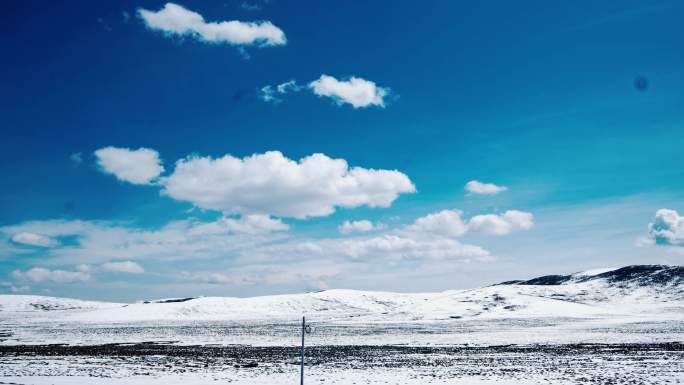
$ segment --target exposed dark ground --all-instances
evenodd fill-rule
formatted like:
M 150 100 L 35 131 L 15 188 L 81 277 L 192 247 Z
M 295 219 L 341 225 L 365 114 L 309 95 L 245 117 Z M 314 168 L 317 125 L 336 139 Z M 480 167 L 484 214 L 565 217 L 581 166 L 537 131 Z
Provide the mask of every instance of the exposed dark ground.
M 434 379 L 473 377 L 493 379 L 546 378 L 549 382 L 566 381 L 577 384 L 675 384 L 684 382 L 684 344 L 675 342 L 654 344 L 596 344 L 417 347 L 413 346 L 313 346 L 306 349 L 307 366 L 321 372 L 340 373 L 346 370 L 386 370 L 410 368 Z M 151 375 L 162 370 L 166 374 L 182 374 L 199 372 L 252 371 L 269 374 L 292 370 L 291 366 L 298 363 L 299 350 L 295 347 L 209 346 L 182 346 L 151 343 L 134 344 L 114 344 L 87 346 L 37 345 L 0 346 L 0 376 L 45 375 L 84 375 L 98 377 L 117 376 L 117 369 L 125 369 L 127 375 Z M 42 364 L 49 361 L 53 364 Z
M 509 345 L 487 346 L 400 346 L 392 345 L 378 346 L 374 345 L 366 346 L 351 345 L 347 346 L 316 346 L 306 347 L 306 357 L 313 362 L 318 363 L 333 362 L 337 360 L 361 359 L 379 365 L 387 362 L 381 358 L 389 355 L 396 359 L 409 360 L 415 356 L 445 355 L 451 357 L 464 357 L 470 355 L 509 355 L 541 354 L 557 356 L 595 355 L 600 356 L 607 354 L 637 356 L 646 357 L 656 353 L 684 359 L 684 343 L 678 342 L 646 344 L 637 343 L 629 344 L 576 344 L 554 345 Z M 0 357 L 37 356 L 143 357 L 148 356 L 163 356 L 186 359 L 191 358 L 209 362 L 221 360 L 224 365 L 226 360 L 235 361 L 253 360 L 266 363 L 279 362 L 298 355 L 300 351 L 299 347 L 287 347 L 273 346 L 259 347 L 240 345 L 215 346 L 209 345 L 188 346 L 156 343 L 139 343 L 137 344 L 110 344 L 85 346 L 57 344 L 43 345 L 22 345 L 0 346 Z

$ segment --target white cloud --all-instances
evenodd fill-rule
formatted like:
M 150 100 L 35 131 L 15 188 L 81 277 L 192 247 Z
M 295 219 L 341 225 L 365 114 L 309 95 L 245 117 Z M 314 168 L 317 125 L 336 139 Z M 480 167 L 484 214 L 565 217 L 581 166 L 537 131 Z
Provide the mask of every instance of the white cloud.
M 340 242 L 340 253 L 355 259 L 368 258 L 386 258 L 392 260 L 421 259 L 479 259 L 489 257 L 489 252 L 478 246 L 465 245 L 451 239 L 424 239 L 393 235 L 385 235 L 366 239 L 347 240 Z
M 332 159 L 323 154 L 314 154 L 297 161 L 289 159 L 276 150 L 262 154 L 257 154 L 240 159 L 229 155 L 215 159 L 208 157 L 191 157 L 177 161 L 174 172 L 169 176 L 161 179 L 164 194 L 178 200 L 191 202 L 198 207 L 234 214 L 259 214 L 298 218 L 326 216 L 334 212 L 336 207 L 352 208 L 364 205 L 371 207 L 389 207 L 400 193 L 412 193 L 416 188 L 405 174 L 395 170 L 381 170 L 350 167 L 344 159 Z
M 658 245 L 684 246 L 684 217 L 680 216 L 676 210 L 668 209 L 660 209 L 656 212 L 654 221 L 648 225 L 648 237 Z
M 278 103 L 282 102 L 281 96 L 291 92 L 297 92 L 301 90 L 302 86 L 298 85 L 295 80 L 291 80 L 275 86 L 268 85 L 261 88 L 260 93 L 262 100 L 269 102 Z
M 367 107 L 373 105 L 384 107 L 384 98 L 389 93 L 389 89 L 376 86 L 374 82 L 354 77 L 347 80 L 338 80 L 331 76 L 325 75 L 321 75 L 319 79 L 313 81 L 308 84 L 308 89 L 316 95 L 321 96 L 330 97 L 339 105 L 346 103 L 350 104 L 355 108 Z M 282 102 L 284 95 L 293 92 L 298 92 L 305 88 L 297 83 L 294 79 L 275 86 L 271 85 L 266 85 L 260 89 L 260 98 L 265 101 L 277 104 Z
M 260 266 L 269 261 L 274 263 L 271 274 L 276 274 L 288 263 L 299 263 L 304 260 L 314 260 L 322 264 L 365 263 L 380 267 L 384 263 L 398 264 L 402 261 L 414 264 L 437 260 L 450 261 L 485 261 L 492 258 L 488 251 L 478 246 L 462 244 L 454 239 L 468 231 L 503 234 L 532 226 L 532 214 L 515 211 L 509 211 L 501 215 L 477 216 L 466 222 L 458 210 L 443 210 L 417 219 L 414 223 L 399 229 L 386 231 L 375 236 L 353 236 L 342 238 L 306 239 L 284 231 L 290 228 L 280 220 L 264 215 L 244 215 L 240 217 L 222 217 L 209 222 L 192 219 L 171 222 L 161 228 L 153 230 L 130 227 L 125 223 L 86 221 L 38 221 L 0 228 L 1 233 L 36 232 L 50 236 L 67 236 L 74 239 L 75 243 L 47 249 L 44 256 L 45 262 L 55 265 L 77 265 L 73 272 L 38 270 L 24 273 L 18 272 L 15 276 L 35 281 L 48 280 L 74 281 L 87 279 L 91 274 L 116 269 L 137 269 L 130 264 L 134 261 L 177 261 L 216 260 L 230 265 L 230 282 L 251 282 L 257 280 L 246 276 L 242 277 L 231 269 L 237 266 Z M 341 231 L 380 229 L 382 225 L 357 221 L 339 227 Z M 364 269 L 359 265 L 351 270 Z M 221 280 L 215 276 L 212 281 Z
M 384 107 L 384 98 L 390 91 L 386 88 L 378 87 L 375 83 L 361 78 L 353 77 L 347 80 L 339 80 L 331 76 L 326 75 L 322 75 L 319 79 L 313 81 L 308 85 L 316 95 L 328 97 L 332 98 L 336 103 L 340 104 L 349 103 L 355 108 L 367 107 L 372 105 Z
M 208 284 L 225 285 L 237 285 L 261 283 L 252 276 L 238 275 L 234 275 L 222 273 L 195 273 L 186 271 L 181 273 L 181 278 L 195 282 Z
M 381 223 L 374 223 L 368 220 L 349 221 L 347 220 L 338 226 L 338 231 L 343 234 L 348 234 L 354 232 L 366 232 L 383 229 L 387 226 Z
M 278 219 L 273 218 L 266 215 L 252 214 L 243 216 L 238 219 L 224 217 L 209 223 L 198 224 L 191 229 L 190 233 L 194 235 L 226 234 L 230 233 L 249 234 L 263 234 L 273 232 L 289 230 L 289 226 Z
M 461 236 L 468 231 L 468 226 L 461 217 L 462 213 L 460 210 L 443 210 L 438 212 L 429 214 L 419 218 L 411 225 L 407 227 L 407 230 L 435 234 L 450 237 L 456 237 Z
M 55 266 L 77 265 L 73 271 L 53 270 L 35 268 L 25 272 L 17 271 L 13 273 L 14 279 L 35 282 L 85 282 L 98 273 L 110 271 L 135 273 L 145 271 L 137 264 L 144 261 L 155 268 L 155 275 L 172 279 L 178 276 L 177 270 L 185 271 L 180 278 L 202 284 L 234 286 L 257 285 L 297 288 L 326 288 L 330 282 L 338 282 L 342 285 L 396 274 L 410 276 L 432 271 L 453 271 L 463 264 L 491 262 L 495 258 L 485 249 L 479 246 L 462 243 L 450 237 L 463 230 L 437 231 L 436 224 L 461 223 L 459 210 L 447 210 L 425 216 L 431 220 L 416 221 L 424 231 L 410 231 L 406 229 L 390 230 L 374 235 L 352 235 L 342 238 L 306 238 L 285 232 L 289 227 L 280 220 L 264 215 L 245 215 L 238 217 L 224 217 L 208 222 L 191 219 L 171 222 L 161 228 L 153 230 L 130 227 L 128 223 L 84 221 L 38 221 L 0 228 L 0 232 L 17 231 L 39 231 L 43 234 L 74 237 L 75 242 L 46 250 L 44 262 Z M 368 224 L 360 225 L 356 222 L 349 222 L 350 227 L 368 229 Z M 377 230 L 383 226 L 368 221 Z M 98 279 L 110 279 L 105 274 Z
M 33 282 L 45 282 L 68 283 L 87 282 L 92 278 L 88 273 L 76 271 L 52 270 L 36 267 L 24 272 L 17 270 L 11 273 L 13 277 L 18 280 L 27 280 Z
M 465 190 L 470 193 L 474 194 L 487 195 L 494 195 L 507 190 L 507 187 L 503 186 L 499 186 L 495 184 L 489 183 L 483 183 L 476 180 L 468 181 L 465 186 Z
M 97 162 L 103 172 L 114 175 L 117 179 L 134 184 L 149 184 L 164 171 L 157 151 L 151 149 L 143 148 L 136 150 L 132 150 L 125 148 L 106 147 L 95 151 Z
M 431 234 L 446 237 L 458 237 L 470 232 L 478 232 L 495 235 L 505 235 L 518 230 L 527 230 L 533 227 L 533 214 L 516 210 L 510 210 L 501 215 L 494 214 L 480 215 L 474 216 L 467 221 L 462 218 L 462 212 L 459 210 L 442 210 L 416 219 L 414 223 L 406 227 L 403 231 Z
M 381 266 L 386 262 L 398 263 L 404 261 L 419 263 L 429 260 L 469 261 L 474 260 L 483 261 L 490 257 L 489 252 L 478 246 L 462 244 L 452 239 L 429 233 L 407 232 L 391 232 L 372 237 L 362 237 L 319 239 L 307 239 L 262 232 L 288 229 L 285 224 L 272 218 L 261 216 L 246 216 L 242 218 L 221 218 L 213 222 L 201 222 L 190 220 L 172 222 L 158 230 L 142 230 L 105 222 L 61 221 L 31 222 L 15 226 L 10 229 L 40 229 L 50 234 L 72 235 L 78 242 L 74 245 L 67 245 L 47 250 L 45 257 L 52 264 L 80 264 L 71 272 L 36 268 L 26 272 L 15 272 L 15 278 L 36 281 L 85 281 L 96 271 L 136 270 L 133 260 L 179 261 L 212 258 L 218 261 L 230 261 L 231 266 L 246 266 L 263 267 L 266 262 L 271 261 L 275 263 L 267 275 L 273 279 L 283 267 L 296 261 L 311 260 L 326 265 L 349 262 L 357 264 L 361 262 Z M 228 278 L 212 277 L 206 278 L 205 282 L 256 282 L 258 277 L 231 273 Z M 316 281 L 308 275 L 306 281 Z
M 258 243 L 280 238 L 279 233 L 290 228 L 280 220 L 261 215 L 246 215 L 239 218 L 221 218 L 209 222 L 193 219 L 174 221 L 158 229 L 153 230 L 131 227 L 126 223 L 95 221 L 70 221 L 56 220 L 28 222 L 12 226 L 0 227 L 0 233 L 11 234 L 18 232 L 39 232 L 46 235 L 72 237 L 76 243 L 52 248 L 45 251 L 45 259 L 56 264 L 75 264 L 77 271 L 85 273 L 97 272 L 97 268 L 87 264 L 110 262 L 116 260 L 150 259 L 165 260 L 178 260 L 219 257 L 227 257 L 235 254 L 237 250 L 248 249 Z
M 306 257 L 321 260 L 352 260 L 371 263 L 382 263 L 386 261 L 396 262 L 403 261 L 448 260 L 479 260 L 483 261 L 491 258 L 488 251 L 478 246 L 462 244 L 454 239 L 391 234 L 385 234 L 374 237 L 359 237 L 343 239 L 323 239 L 293 242 L 258 248 L 250 251 L 248 257 L 257 261 L 297 260 Z
M 262 87 L 260 91 L 260 95 L 261 99 L 267 102 L 279 103 L 282 102 L 282 99 L 276 96 L 276 91 L 271 85 L 267 85 L 267 86 Z
M 302 87 L 297 84 L 295 80 L 291 80 L 280 84 L 276 86 L 276 91 L 279 93 L 284 94 L 290 92 L 294 92 L 299 91 Z
M 102 267 L 103 270 L 109 272 L 121 273 L 138 274 L 144 273 L 144 268 L 138 264 L 132 261 L 124 261 L 120 262 L 108 262 L 103 264 Z
M 269 46 L 286 44 L 286 38 L 284 32 L 269 21 L 243 22 L 237 20 L 217 22 L 206 22 L 202 15 L 184 8 L 174 3 L 167 3 L 162 9 L 156 12 L 140 8 L 137 13 L 143 20 L 149 29 L 161 31 L 168 35 L 189 36 L 207 43 L 224 43 L 234 45 L 254 45 Z
M 468 223 L 468 231 L 481 232 L 486 234 L 499 235 L 505 235 L 518 230 L 528 230 L 533 227 L 534 223 L 533 219 L 533 214 L 516 210 L 508 210 L 502 215 L 491 214 L 483 215 L 478 215 L 471 218 Z
M 204 271 L 196 272 L 182 272 L 180 277 L 194 282 L 217 285 L 278 285 L 295 283 L 300 284 L 304 283 L 308 288 L 323 289 L 329 288 L 325 280 L 340 274 L 345 266 L 354 265 L 358 267 L 359 263 L 331 263 L 309 259 L 304 256 L 296 264 L 290 263 L 282 265 L 262 264 L 246 266 L 234 267 L 227 272 Z
M 39 234 L 28 232 L 21 232 L 14 234 L 11 238 L 12 242 L 25 245 L 43 247 L 52 247 L 56 246 L 60 243 L 47 236 Z

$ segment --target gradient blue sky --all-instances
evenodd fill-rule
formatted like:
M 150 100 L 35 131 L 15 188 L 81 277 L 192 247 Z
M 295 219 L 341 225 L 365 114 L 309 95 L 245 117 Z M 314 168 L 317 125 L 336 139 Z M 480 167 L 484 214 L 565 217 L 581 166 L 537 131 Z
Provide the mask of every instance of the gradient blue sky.
M 2 291 L 128 301 L 144 298 L 195 295 L 255 295 L 332 288 L 414 291 L 448 290 L 543 274 L 638 263 L 684 263 L 684 218 L 665 221 L 673 236 L 661 238 L 647 227 L 658 222 L 655 211 L 665 208 L 683 212 L 684 176 L 684 4 L 678 1 L 530 1 L 340 2 L 247 1 L 178 1 L 179 5 L 211 21 L 269 21 L 285 33 L 287 44 L 268 46 L 209 43 L 198 38 L 166 34 L 147 25 L 137 10 L 159 11 L 165 3 L 152 1 L 92 2 L 3 2 L 1 30 L 0 153 L 0 278 Z M 219 158 L 228 154 L 239 158 L 274 150 L 295 161 L 317 152 L 365 169 L 399 170 L 415 185 L 416 193 L 402 193 L 387 207 L 338 207 L 333 214 L 300 219 L 262 209 L 269 220 L 288 225 L 289 230 L 261 233 L 230 233 L 210 244 L 163 230 L 180 221 L 242 220 L 247 213 L 206 209 L 161 193 L 163 186 L 126 184 L 98 165 L 95 151 L 108 146 L 133 150 L 147 148 L 157 151 L 169 176 L 174 170 L 174 162 L 189 156 Z M 472 226 L 461 235 L 416 232 L 417 219 L 445 210 L 459 210 L 466 228 L 471 217 L 516 210 L 533 215 L 533 225 L 498 234 Z M 360 77 L 388 90 L 383 106 L 355 107 L 313 94 L 306 84 L 325 74 L 341 80 Z M 326 250 L 394 237 L 427 245 L 473 245 L 487 251 L 485 256 L 431 255 L 430 251 L 372 248 L 353 258 Z M 281 84 L 295 79 L 302 89 L 282 95 L 280 103 L 263 101 L 262 87 Z M 507 187 L 506 191 L 489 195 L 467 193 L 463 188 L 471 179 Z M 342 235 L 337 228 L 345 220 L 375 222 L 378 229 Z M 101 230 L 123 235 L 120 243 L 102 246 L 92 234 Z M 39 235 L 41 246 L 15 238 L 18 233 Z M 161 247 L 151 254 L 128 245 L 149 242 L 144 247 Z M 323 249 L 310 256 L 302 245 L 319 245 Z M 155 240 L 125 237 L 152 231 Z M 644 90 L 634 87 L 639 75 L 649 82 Z

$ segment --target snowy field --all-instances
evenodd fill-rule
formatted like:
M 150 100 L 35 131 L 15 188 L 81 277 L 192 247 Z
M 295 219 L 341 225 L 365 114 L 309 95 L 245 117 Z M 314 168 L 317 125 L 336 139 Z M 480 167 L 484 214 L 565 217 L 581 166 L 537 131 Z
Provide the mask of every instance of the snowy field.
M 0 296 L 0 384 L 285 384 L 298 382 L 298 350 L 301 315 L 305 313 L 313 329 L 307 337 L 307 383 L 362 384 L 684 384 L 684 269 L 652 266 L 544 277 L 526 281 L 517 281 L 471 290 L 410 294 L 333 290 L 315 293 L 248 298 L 223 298 L 171 299 L 122 304 L 33 296 Z

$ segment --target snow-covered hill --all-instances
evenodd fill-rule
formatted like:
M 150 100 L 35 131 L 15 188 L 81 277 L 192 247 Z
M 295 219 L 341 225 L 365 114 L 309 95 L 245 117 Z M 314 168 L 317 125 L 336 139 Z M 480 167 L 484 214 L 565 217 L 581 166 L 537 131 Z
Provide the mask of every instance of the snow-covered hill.
M 75 299 L 30 295 L 0 295 L 0 313 L 17 312 L 23 313 L 28 312 L 65 311 L 89 311 L 110 308 L 119 308 L 124 304 L 90 301 L 86 301 Z
M 554 317 L 583 318 L 624 317 L 659 314 L 668 314 L 684 317 L 684 268 L 658 265 L 640 265 L 614 269 L 600 269 L 567 275 L 554 275 L 519 281 L 510 281 L 487 287 L 468 290 L 456 290 L 437 293 L 410 293 L 369 292 L 350 290 L 330 290 L 316 293 L 240 298 L 213 297 L 170 299 L 130 304 L 105 303 L 46 297 L 5 295 L 0 297 L 0 319 L 19 314 L 26 320 L 50 319 L 65 322 L 98 323 L 123 323 L 153 321 L 200 321 L 293 320 L 305 314 L 312 320 L 337 323 L 395 323 L 448 321 L 453 320 Z

